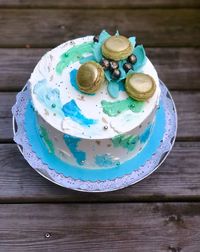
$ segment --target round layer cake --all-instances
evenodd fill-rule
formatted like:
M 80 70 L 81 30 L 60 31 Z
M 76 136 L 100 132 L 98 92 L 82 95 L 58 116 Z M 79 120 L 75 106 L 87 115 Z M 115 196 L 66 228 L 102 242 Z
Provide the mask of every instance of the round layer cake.
M 159 82 L 156 70 L 150 61 L 146 56 L 142 46 L 135 46 L 135 37 L 128 38 L 132 45 L 132 51 L 137 56 L 137 60 L 129 72 L 125 67 L 126 59 L 117 60 L 119 76 L 113 76 L 113 69 L 110 70 L 105 68 L 105 79 L 99 87 L 94 93 L 84 93 L 79 87 L 77 77 L 80 67 L 87 62 L 94 62 L 101 65 L 104 58 L 101 48 L 110 35 L 104 31 L 97 40 L 92 36 L 88 36 L 69 41 L 59 46 L 45 54 L 41 59 L 35 68 L 29 80 L 32 104 L 36 114 L 38 131 L 50 153 L 56 156 L 65 162 L 72 164 L 74 168 L 79 167 L 90 169 L 103 169 L 118 166 L 122 163 L 134 157 L 144 146 L 148 141 L 154 122 L 155 114 L 158 107 L 160 93 Z M 138 100 L 131 97 L 125 86 L 126 75 L 140 73 L 152 79 L 155 85 L 155 89 L 150 98 L 143 100 Z

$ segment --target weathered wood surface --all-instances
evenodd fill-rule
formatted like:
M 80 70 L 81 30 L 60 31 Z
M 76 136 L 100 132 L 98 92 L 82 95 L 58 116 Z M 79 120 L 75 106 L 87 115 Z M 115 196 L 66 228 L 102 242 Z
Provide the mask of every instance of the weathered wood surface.
M 136 0 L 125 0 L 121 1 L 115 0 L 100 0 L 102 1 L 96 0 L 57 0 L 58 1 L 52 0 L 44 0 L 46 1 L 37 0 L 31 1 L 33 0 L 0 0 L 0 7 L 16 7 L 23 8 L 21 7 L 43 8 L 64 8 L 84 8 L 82 9 L 89 8 L 132 8 L 130 7 L 137 8 L 146 8 L 151 7 L 153 8 L 158 7 L 160 8 L 171 7 L 175 8 L 180 7 L 199 7 L 200 5 L 199 1 L 197 0 L 175 0 L 177 1 L 171 0 L 142 0 L 144 1 Z
M 0 203 L 9 202 L 93 202 L 106 202 L 151 201 L 167 201 L 176 200 L 180 201 L 191 200 L 200 200 L 200 160 L 199 158 L 200 142 L 177 142 L 174 147 L 170 155 L 158 170 L 146 179 L 135 185 L 122 190 L 108 193 L 83 193 L 65 189 L 58 186 L 46 180 L 34 171 L 27 163 L 19 152 L 16 145 L 12 144 L 0 144 Z
M 196 138 L 200 139 L 200 130 L 199 132 L 200 126 L 200 92 L 194 91 L 181 92 L 179 91 L 171 91 L 172 95 L 175 101 L 176 106 L 178 111 L 178 139 L 191 139 L 195 140 Z M 13 135 L 12 130 L 12 119 L 11 108 L 15 102 L 16 92 L 12 93 L 2 92 L 0 95 L 0 141 L 2 142 L 5 140 L 11 140 Z
M 183 252 L 199 252 L 200 244 L 200 160 L 199 156 L 200 144 L 200 48 L 200 1 L 192 0 L 135 0 L 131 1 L 105 0 L 44 0 L 0 0 L 0 142 L 0 252 L 25 251 L 86 251 Z M 22 88 L 40 57 L 50 48 L 70 39 L 89 34 L 99 33 L 104 27 L 113 34 L 117 28 L 124 35 L 136 35 L 139 43 L 143 43 L 149 57 L 156 68 L 160 77 L 170 88 L 178 110 L 179 124 L 177 141 L 169 156 L 159 169 L 146 179 L 135 185 L 115 192 L 95 194 L 77 192 L 60 187 L 48 181 L 35 172 L 25 161 L 12 140 L 11 107 L 15 100 L 16 92 Z
M 37 0 L 31 1 L 33 0 L 0 0 L 0 7 L 31 8 L 64 8 L 84 8 L 82 9 L 89 8 L 144 8 L 149 8 L 149 7 L 153 8 L 157 7 L 162 8 L 169 7 L 174 8 L 181 7 L 200 7 L 200 5 L 199 1 L 195 0 L 175 0 L 177 1 L 171 0 L 142 0 L 144 1 L 136 0 L 131 0 L 133 1 L 127 0 L 120 1 L 114 0 L 75 0 L 77 1 L 71 0 L 44 0 L 46 1 Z
M 0 35 L 0 47 L 25 47 L 26 43 L 33 47 L 51 47 L 69 39 L 87 34 L 94 34 L 99 32 L 106 27 L 107 31 L 114 32 L 118 29 L 123 34 L 128 36 L 135 34 L 138 39 L 138 43 L 145 43 L 145 46 L 153 47 L 170 46 L 170 47 L 187 46 L 192 47 L 200 45 L 200 17 L 198 9 L 146 9 L 142 10 L 134 9 L 121 9 L 117 10 L 105 9 L 88 9 L 84 10 L 78 9 L 60 9 L 56 10 L 46 9 L 0 9 Z
M 155 66 L 160 78 L 165 82 L 170 89 L 180 89 L 178 90 L 191 89 L 200 90 L 200 49 L 196 48 L 146 48 L 147 55 Z M 30 48 L 28 49 L 0 49 L 0 91 L 15 91 L 19 90 L 23 87 L 41 56 L 50 49 L 34 49 Z
M 0 247 L 0 251 L 21 251 L 87 251 L 94 251 L 103 252 L 108 251 L 161 252 L 199 252 L 200 242 L 200 203 L 181 203 L 133 204 L 128 204 L 28 204 L 20 205 L 22 204 L 0 205 L 0 220 L 1 224 L 0 233 L 1 240 Z

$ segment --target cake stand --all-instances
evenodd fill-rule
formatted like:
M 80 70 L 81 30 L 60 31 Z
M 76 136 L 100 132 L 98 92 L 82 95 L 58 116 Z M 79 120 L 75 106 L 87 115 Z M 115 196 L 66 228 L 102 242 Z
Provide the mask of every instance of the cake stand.
M 34 112 L 30 102 L 30 96 L 29 83 L 26 84 L 22 91 L 18 93 L 15 104 L 12 109 L 13 117 L 13 127 L 14 139 L 21 153 L 33 169 L 39 173 L 42 176 L 54 183 L 63 187 L 75 190 L 89 192 L 104 192 L 117 190 L 134 184 L 144 179 L 157 169 L 164 161 L 172 149 L 176 137 L 177 129 L 177 115 L 175 105 L 171 96 L 165 84 L 160 80 L 161 95 L 159 104 L 160 106 L 156 114 L 155 125 L 153 131 L 147 144 L 136 156 L 118 167 L 106 169 L 96 170 L 85 169 L 77 167 L 73 167 L 63 162 L 58 158 L 52 154 L 49 154 L 47 149 L 42 142 L 36 129 L 34 122 Z M 27 126 L 29 130 L 26 130 Z

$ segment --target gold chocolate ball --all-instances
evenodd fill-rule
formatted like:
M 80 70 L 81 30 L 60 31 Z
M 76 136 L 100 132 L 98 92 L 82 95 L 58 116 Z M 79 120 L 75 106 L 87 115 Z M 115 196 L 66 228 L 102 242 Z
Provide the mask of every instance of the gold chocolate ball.
M 105 41 L 102 46 L 102 53 L 105 58 L 115 60 L 117 61 L 125 59 L 129 56 L 131 55 L 133 50 L 132 45 L 128 38 L 125 37 L 120 35 L 114 35 L 116 36 L 112 36 Z
M 90 94 L 95 93 L 105 81 L 104 72 L 104 71 L 101 65 L 95 62 L 91 61 L 83 64 L 79 69 L 77 75 L 77 82 L 79 89 L 83 92 Z
M 152 97 L 156 89 L 156 85 L 154 79 L 150 76 L 146 74 L 142 73 L 134 73 L 128 75 L 125 82 L 125 87 L 128 94 L 128 95 L 136 100 L 140 101 L 144 101 Z

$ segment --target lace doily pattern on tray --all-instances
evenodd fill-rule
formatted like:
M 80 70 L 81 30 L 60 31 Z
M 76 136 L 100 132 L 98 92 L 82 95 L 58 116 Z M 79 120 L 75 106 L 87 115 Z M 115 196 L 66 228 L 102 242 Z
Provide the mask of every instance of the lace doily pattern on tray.
M 37 157 L 36 153 L 32 151 L 31 145 L 29 144 L 24 127 L 24 123 L 25 117 L 26 107 L 30 99 L 29 83 L 27 83 L 23 90 L 19 93 L 16 98 L 16 102 L 12 109 L 13 117 L 13 124 L 14 140 L 18 145 L 20 151 L 29 164 L 34 169 L 40 174 L 47 179 L 61 186 L 72 189 L 81 191 L 92 192 L 101 192 L 112 191 L 120 189 L 136 183 L 140 181 L 149 175 L 158 168 L 165 159 L 169 153 L 174 143 L 176 135 L 177 127 L 177 118 L 176 109 L 174 103 L 170 94 L 168 90 L 162 81 L 160 81 L 161 94 L 161 98 L 163 102 L 165 113 L 165 118 L 166 122 L 164 135 L 159 147 L 149 160 L 145 161 L 147 162 L 137 170 L 135 170 L 129 174 L 123 176 L 112 180 L 98 181 L 93 182 L 89 181 L 84 181 L 70 177 L 67 177 L 62 174 L 57 173 L 55 170 L 49 169 L 48 165 L 44 164 L 41 159 Z

